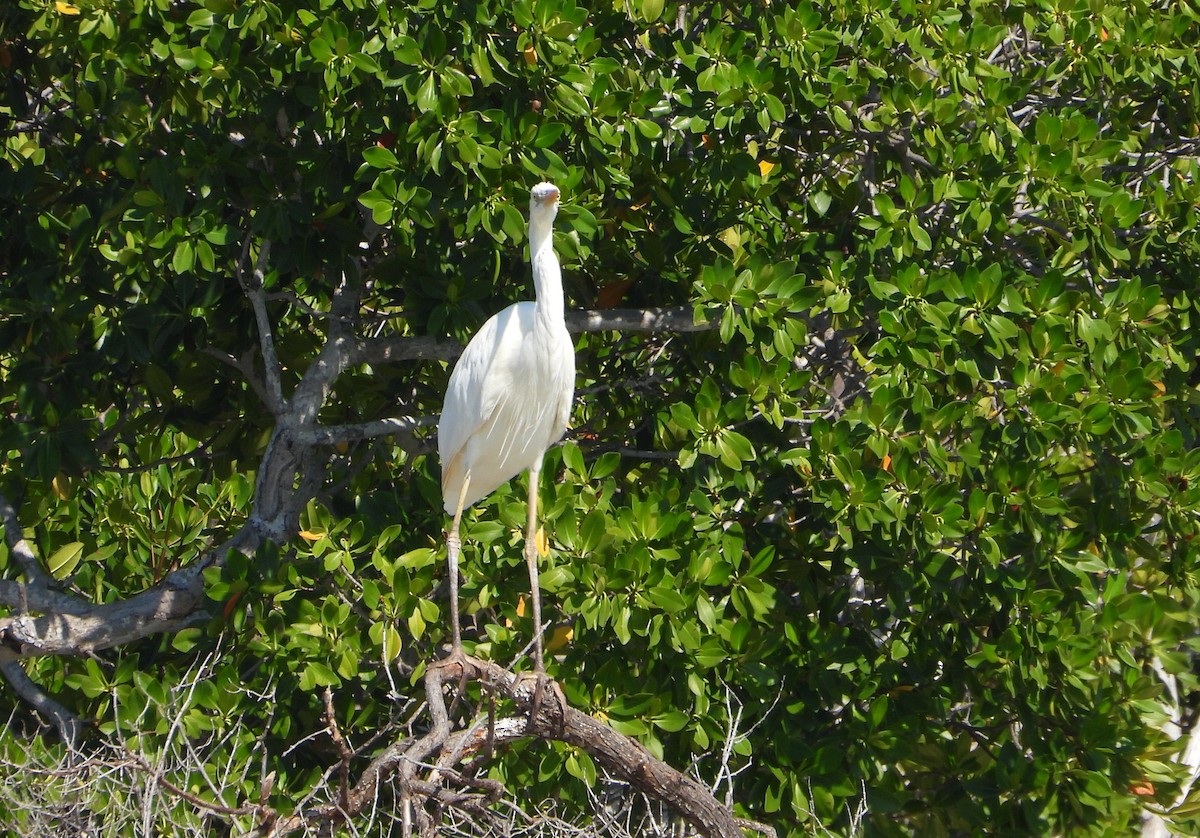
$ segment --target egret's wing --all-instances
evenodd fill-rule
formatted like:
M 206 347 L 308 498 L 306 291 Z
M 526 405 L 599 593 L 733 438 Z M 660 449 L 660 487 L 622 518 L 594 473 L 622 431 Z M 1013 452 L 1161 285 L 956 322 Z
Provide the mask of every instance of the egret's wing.
M 444 466 L 460 451 L 472 434 L 480 428 L 487 418 L 484 408 L 485 384 L 500 332 L 500 313 L 490 318 L 473 337 L 457 361 L 449 380 L 438 427 L 438 445 L 440 457 Z
M 514 396 L 511 369 L 521 354 L 524 346 L 523 309 L 532 304 L 520 303 L 509 307 L 488 319 L 468 344 L 451 374 L 438 427 L 438 445 L 442 468 L 442 485 L 445 502 L 450 504 L 458 501 L 446 490 L 461 486 L 462 477 L 460 460 L 471 438 L 482 431 L 504 400 Z
M 575 353 L 573 343 L 568 335 L 559 347 L 558 367 L 561 380 L 560 390 L 561 398 L 558 406 L 557 423 L 559 438 L 569 425 L 570 415 L 573 402 L 575 379 Z

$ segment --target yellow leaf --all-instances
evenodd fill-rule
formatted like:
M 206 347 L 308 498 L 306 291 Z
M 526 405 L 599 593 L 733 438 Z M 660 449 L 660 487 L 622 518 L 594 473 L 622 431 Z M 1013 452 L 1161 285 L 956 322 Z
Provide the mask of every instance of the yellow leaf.
M 544 557 L 549 555 L 550 548 L 548 539 L 543 528 L 539 526 L 535 539 L 538 555 Z
M 516 615 L 519 617 L 523 617 L 525 615 L 526 607 L 526 601 L 524 595 L 519 597 L 518 602 L 516 608 Z
M 322 538 L 325 534 L 321 533 L 317 533 L 305 530 L 302 530 L 297 534 L 303 539 L 310 542 L 314 542 Z
M 60 472 L 52 481 L 52 489 L 56 497 L 61 500 L 69 500 L 73 493 L 70 478 Z
M 523 53 L 525 61 L 530 67 L 536 65 L 538 59 L 536 50 L 531 44 L 524 49 Z
M 776 166 L 776 164 L 764 159 L 759 161 L 758 166 L 760 171 L 760 175 L 765 179 Z
M 79 8 L 69 3 L 59 0 L 55 4 L 56 11 L 64 15 L 79 15 L 81 12 Z
M 546 651 L 552 653 L 562 648 L 566 647 L 573 638 L 573 628 L 565 626 L 559 626 L 552 631 L 550 636 L 546 642 Z

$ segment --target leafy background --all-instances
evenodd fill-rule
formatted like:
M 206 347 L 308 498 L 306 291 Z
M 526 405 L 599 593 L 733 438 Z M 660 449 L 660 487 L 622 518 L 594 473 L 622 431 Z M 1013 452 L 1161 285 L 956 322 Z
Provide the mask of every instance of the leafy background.
M 365 288 L 359 335 L 468 338 L 491 311 L 531 294 L 523 254 L 526 190 L 545 177 L 564 192 L 555 239 L 572 308 L 686 307 L 714 329 L 582 335 L 573 429 L 548 458 L 542 495 L 553 551 L 542 571 L 556 675 L 570 700 L 719 787 L 741 813 L 799 834 L 1129 834 L 1147 806 L 1168 808 L 1183 833 L 1197 830 L 1189 769 L 1176 761 L 1195 706 L 1198 496 L 1196 337 L 1199 11 L 1193 2 L 736 2 L 717 4 L 526 2 L 15 2 L 0 9 L 0 200 L 5 220 L 0 246 L 0 480 L 53 576 L 99 603 L 141 592 L 245 521 L 271 420 L 244 372 L 258 364 L 255 318 L 237 276 L 258 253 L 287 386 L 322 346 L 333 290 L 344 275 Z M 272 805 L 297 806 L 338 758 L 321 732 L 327 686 L 347 737 L 364 747 L 404 724 L 406 697 L 446 638 L 438 467 L 427 433 L 340 445 L 293 541 L 209 573 L 209 622 L 82 659 L 27 660 L 34 681 L 151 765 L 185 739 L 195 756 L 173 774 L 176 785 L 227 805 L 255 799 L 273 771 Z M 518 481 L 481 502 L 465 523 L 465 636 L 476 652 L 507 663 L 530 638 L 520 554 L 524 491 Z M 438 413 L 447 365 L 425 360 L 354 368 L 343 375 L 320 416 L 328 424 Z M 584 819 L 595 766 L 568 749 L 528 748 L 495 763 L 494 777 Z M 1 699 L 16 716 L 0 741 L 7 762 L 58 748 L 10 691 Z M 57 786 L 34 788 L 8 778 L 10 828 L 27 830 Z M 148 834 L 202 815 L 177 796 L 144 824 Z M 120 783 L 69 811 L 100 821 Z

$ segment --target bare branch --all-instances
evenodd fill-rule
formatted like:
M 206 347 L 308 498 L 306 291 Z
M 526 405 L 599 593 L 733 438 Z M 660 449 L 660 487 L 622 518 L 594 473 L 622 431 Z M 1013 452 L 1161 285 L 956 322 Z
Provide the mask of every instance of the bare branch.
M 263 542 L 263 525 L 252 520 L 225 543 L 210 551 L 198 561 L 172 572 L 157 585 L 123 600 L 93 605 L 63 594 L 31 586 L 27 593 L 30 604 L 43 613 L 34 616 L 21 609 L 18 614 L 0 619 L 0 662 L 41 655 L 83 656 L 159 633 L 177 631 L 205 618 L 204 569 L 221 561 L 231 549 L 250 555 Z M 0 585 L 4 604 L 8 604 L 14 582 Z
M 85 614 L 95 606 L 85 600 L 55 589 L 55 581 L 44 569 L 25 538 L 14 508 L 6 496 L 0 494 L 0 517 L 3 521 L 5 540 L 11 556 L 15 559 L 27 581 L 23 583 L 0 579 L 0 604 L 24 614 L 30 611 L 62 613 L 72 615 Z
M 436 426 L 438 419 L 435 415 L 424 417 L 393 417 L 364 423 L 333 426 L 319 426 L 300 429 L 293 435 L 299 443 L 310 445 L 328 445 L 355 442 L 387 435 L 411 432 L 419 428 Z
M 192 624 L 200 614 L 204 600 L 202 575 L 198 566 L 189 566 L 171 574 L 160 584 L 125 600 L 95 606 L 80 614 L 52 613 L 35 616 L 21 614 L 0 619 L 0 662 L 38 655 L 56 655 L 79 656 L 137 640 L 156 633 L 174 631 Z

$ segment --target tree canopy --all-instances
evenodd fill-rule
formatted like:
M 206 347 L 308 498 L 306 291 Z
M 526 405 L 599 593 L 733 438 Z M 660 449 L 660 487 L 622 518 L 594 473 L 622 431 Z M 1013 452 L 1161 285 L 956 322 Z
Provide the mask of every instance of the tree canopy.
M 1184 752 L 1195 719 L 1200 511 L 1196 277 L 1200 267 L 1200 8 L 1193 2 L 858 0 L 667 3 L 189 0 L 14 0 L 0 7 L 0 454 L 0 674 L 5 675 L 0 823 L 17 834 L 197 834 L 206 829 L 403 834 L 412 788 L 384 770 L 388 747 L 424 732 L 422 680 L 448 641 L 442 513 L 433 430 L 453 358 L 489 314 L 532 293 L 524 246 L 528 188 L 546 178 L 563 190 L 556 231 L 579 369 L 571 431 L 547 456 L 541 495 L 550 550 L 541 572 L 551 672 L 569 704 L 697 780 L 737 816 L 797 835 L 1128 834 L 1148 816 L 1195 835 L 1200 807 Z M 675 816 L 578 746 L 518 737 L 457 770 L 477 809 L 434 794 L 427 807 L 451 834 L 502 835 L 539 818 L 549 834 L 644 834 Z M 463 639 L 475 657 L 522 669 L 532 635 L 521 551 L 526 501 L 519 479 L 478 504 L 463 520 Z M 453 711 L 464 727 L 512 711 L 476 684 Z M 348 811 L 367 778 L 370 804 Z

